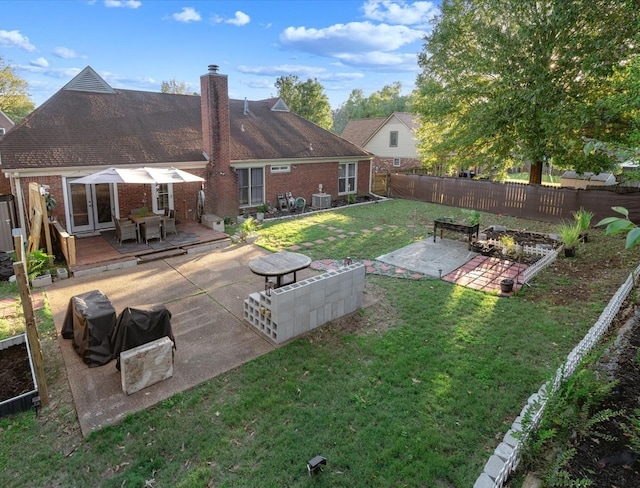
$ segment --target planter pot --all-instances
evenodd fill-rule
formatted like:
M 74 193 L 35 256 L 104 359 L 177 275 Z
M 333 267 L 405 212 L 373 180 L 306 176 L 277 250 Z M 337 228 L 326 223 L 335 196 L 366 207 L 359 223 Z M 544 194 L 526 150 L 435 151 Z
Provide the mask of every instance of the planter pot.
M 581 242 L 586 243 L 588 242 L 588 233 L 581 233 L 579 237 Z
M 514 283 L 513 279 L 503 279 L 500 284 L 501 290 L 504 293 L 511 293 L 513 290 Z
M 472 242 L 470 246 L 471 247 L 471 251 L 474 252 L 481 253 L 484 247 L 485 246 L 481 243 L 477 242 Z
M 236 218 L 236 222 L 239 224 L 241 224 L 245 222 L 245 217 L 243 216 L 239 216 Z
M 31 354 L 25 333 L 8 339 L 0 341 L 0 351 L 2 351 L 0 365 L 0 417 L 20 412 L 34 407 L 39 398 Z
M 566 257 L 575 257 L 575 248 L 566 248 L 565 246 L 564 251 L 565 258 Z
M 264 215 L 266 215 L 262 212 L 257 212 L 256 215 L 256 220 L 262 222 L 264 219 Z
M 47 286 L 52 284 L 52 279 L 51 274 L 44 274 L 46 275 L 41 275 L 36 277 L 31 280 L 31 286 L 35 288 Z

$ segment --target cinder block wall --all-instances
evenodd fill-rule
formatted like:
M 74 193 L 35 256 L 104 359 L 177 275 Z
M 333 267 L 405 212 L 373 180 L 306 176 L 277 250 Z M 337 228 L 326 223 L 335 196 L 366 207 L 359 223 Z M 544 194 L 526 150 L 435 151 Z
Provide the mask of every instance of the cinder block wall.
M 244 302 L 244 319 L 276 343 L 281 343 L 331 321 L 353 312 L 362 306 L 365 278 L 365 267 L 361 264 L 353 264 L 305 280 L 272 290 L 270 296 L 263 292 L 252 293 Z

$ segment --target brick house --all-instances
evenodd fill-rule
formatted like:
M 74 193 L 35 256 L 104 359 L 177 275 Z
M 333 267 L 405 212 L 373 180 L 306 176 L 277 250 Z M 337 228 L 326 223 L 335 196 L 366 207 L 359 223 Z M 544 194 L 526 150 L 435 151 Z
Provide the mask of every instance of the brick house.
M 205 212 L 224 217 L 234 217 L 267 201 L 277 207 L 277 194 L 289 192 L 310 202 L 321 184 L 331 199 L 346 198 L 348 194 L 369 195 L 372 155 L 354 144 L 290 112 L 285 103 L 277 98 L 257 101 L 229 100 L 227 76 L 218 73 L 217 66 L 210 66 L 208 72 L 201 76 L 201 96 L 147 92 L 112 88 L 89 66 L 0 139 L 0 161 L 2 173 L 10 179 L 11 191 L 16 197 L 23 228 L 28 184 L 33 181 L 49 186 L 51 194 L 59 203 L 52 213 L 73 234 L 113 228 L 113 219 L 128 215 L 132 208 L 146 206 L 157 213 L 167 207 L 175 209 L 178 219 L 195 219 L 200 183 L 149 185 L 122 184 L 72 185 L 74 179 L 111 167 L 135 168 L 145 166 L 178 168 L 205 178 Z
M 355 119 L 349 120 L 340 136 L 376 155 L 372 164 L 375 171 L 399 172 L 421 167 L 421 163 L 418 155 L 415 131 L 418 127 L 418 117 L 409 113 L 393 112 L 390 116 L 379 118 Z

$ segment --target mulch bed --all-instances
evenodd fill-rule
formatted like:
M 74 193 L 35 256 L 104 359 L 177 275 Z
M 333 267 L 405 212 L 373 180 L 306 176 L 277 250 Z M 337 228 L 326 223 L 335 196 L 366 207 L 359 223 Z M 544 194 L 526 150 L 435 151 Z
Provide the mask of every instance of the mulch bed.
M 35 386 L 33 382 L 26 344 L 24 343 L 9 347 L 0 351 L 0 402 L 16 397 L 34 390 Z

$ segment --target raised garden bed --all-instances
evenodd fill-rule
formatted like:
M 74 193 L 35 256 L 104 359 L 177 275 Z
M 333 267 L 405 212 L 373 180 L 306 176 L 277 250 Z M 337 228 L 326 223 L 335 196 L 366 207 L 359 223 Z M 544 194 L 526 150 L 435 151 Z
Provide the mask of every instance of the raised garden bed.
M 37 387 L 31 354 L 25 334 L 23 334 L 0 341 L 0 417 L 31 409 L 34 405 L 34 400 L 38 395 Z
M 474 252 L 478 252 L 485 256 L 489 256 L 522 263 L 530 265 L 538 261 L 548 253 L 559 247 L 561 243 L 557 240 L 546 234 L 508 229 L 503 227 L 493 226 L 482 231 L 480 240 L 473 242 L 471 248 Z M 510 237 L 515 245 L 506 253 L 503 238 Z

